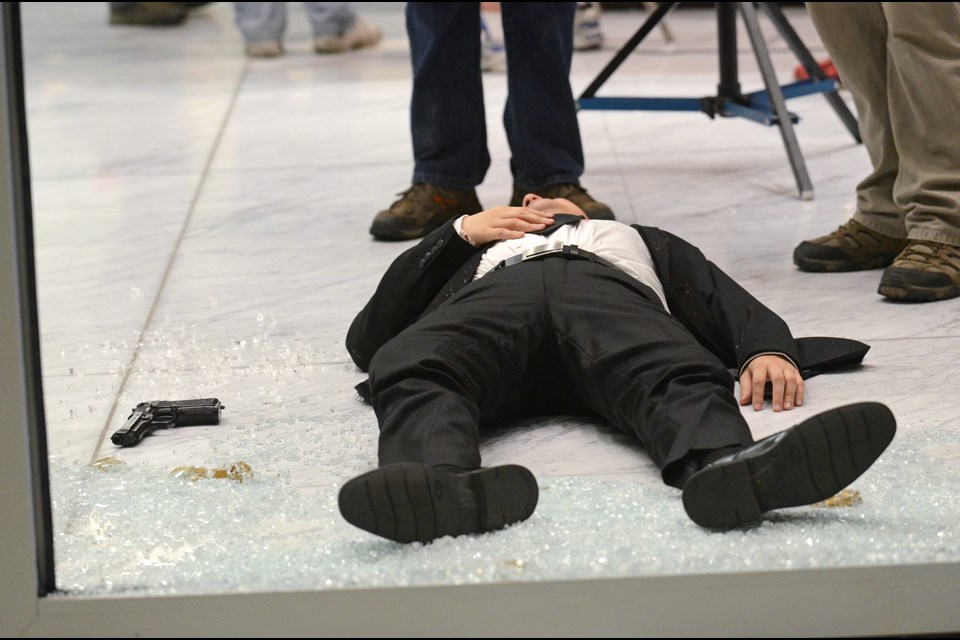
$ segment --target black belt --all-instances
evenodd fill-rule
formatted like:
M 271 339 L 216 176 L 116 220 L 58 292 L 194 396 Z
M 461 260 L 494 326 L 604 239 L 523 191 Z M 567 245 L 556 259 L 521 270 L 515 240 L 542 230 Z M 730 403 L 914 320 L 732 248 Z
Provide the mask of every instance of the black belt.
M 537 246 L 501 261 L 493 270 L 497 270 L 529 260 L 538 260 L 550 257 L 560 257 L 568 259 L 578 259 L 591 261 L 612 268 L 617 268 L 615 265 L 591 252 L 581 249 L 576 245 L 555 242 Z

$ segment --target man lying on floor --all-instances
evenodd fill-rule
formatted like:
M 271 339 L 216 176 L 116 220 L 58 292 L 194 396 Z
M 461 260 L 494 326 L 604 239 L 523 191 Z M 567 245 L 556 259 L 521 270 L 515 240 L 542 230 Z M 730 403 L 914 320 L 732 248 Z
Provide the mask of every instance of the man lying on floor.
M 483 428 L 537 415 L 590 414 L 639 439 L 669 485 L 681 489 L 684 508 L 693 521 L 706 528 L 733 528 L 759 520 L 766 511 L 814 503 L 831 497 L 865 472 L 892 441 L 897 427 L 891 411 L 880 403 L 864 402 L 831 409 L 756 443 L 738 405 L 763 409 L 767 388 L 775 412 L 803 404 L 805 377 L 860 362 L 869 347 L 854 340 L 793 337 L 786 323 L 681 238 L 655 228 L 587 218 L 573 202 L 527 194 L 521 207 L 498 207 L 446 223 L 397 258 L 349 329 L 346 345 L 357 366 L 370 375 L 357 389 L 373 404 L 380 428 L 378 468 L 346 481 L 339 494 L 340 513 L 350 524 L 393 541 L 410 542 L 491 531 L 530 518 L 538 501 L 538 485 L 532 473 L 520 465 L 481 467 L 480 441 Z M 735 371 L 740 377 L 740 405 L 734 396 Z

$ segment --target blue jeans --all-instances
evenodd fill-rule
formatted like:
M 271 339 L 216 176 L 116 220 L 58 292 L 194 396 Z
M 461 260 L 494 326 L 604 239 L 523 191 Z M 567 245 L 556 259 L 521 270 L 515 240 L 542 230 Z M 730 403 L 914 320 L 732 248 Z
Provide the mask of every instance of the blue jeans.
M 273 40 L 280 40 L 286 28 L 287 2 L 235 2 L 235 21 L 246 43 L 252 43 Z M 309 20 L 315 37 L 339 35 L 355 24 L 356 16 L 352 2 L 303 2 L 304 9 Z
M 463 189 L 473 188 L 482 182 L 489 167 L 481 71 L 479 2 L 408 2 L 405 10 L 413 69 L 413 93 L 411 103 L 411 126 L 415 163 L 413 182 Z M 508 91 L 503 120 L 512 155 L 510 163 L 515 188 L 531 190 L 556 184 L 578 183 L 584 164 L 576 107 L 569 78 L 573 49 L 574 2 L 503 2 L 501 6 L 507 63 Z

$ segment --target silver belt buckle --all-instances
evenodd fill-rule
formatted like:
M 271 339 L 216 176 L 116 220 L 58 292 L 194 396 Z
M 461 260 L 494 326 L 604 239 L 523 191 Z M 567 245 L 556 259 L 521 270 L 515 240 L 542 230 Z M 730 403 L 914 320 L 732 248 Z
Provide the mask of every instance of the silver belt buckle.
M 532 247 L 520 253 L 505 259 L 495 268 L 498 269 L 509 266 L 514 265 L 527 260 L 534 259 L 557 253 L 563 252 L 564 243 L 559 241 L 549 243 Z
M 530 259 L 533 259 L 547 255 L 562 252 L 565 245 L 559 241 L 555 241 L 553 242 L 537 246 L 526 250 L 520 254 L 520 262 Z

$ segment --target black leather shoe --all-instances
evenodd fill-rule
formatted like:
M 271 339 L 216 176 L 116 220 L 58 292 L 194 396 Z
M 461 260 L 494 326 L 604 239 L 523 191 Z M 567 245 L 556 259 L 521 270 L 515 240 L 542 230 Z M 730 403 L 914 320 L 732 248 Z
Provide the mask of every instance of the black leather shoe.
M 787 430 L 762 440 L 740 451 L 711 463 L 692 476 L 683 487 L 682 497 L 685 510 L 692 520 L 703 527 L 728 529 L 755 522 L 765 512 L 776 509 L 806 505 L 828 499 L 850 484 L 869 468 L 892 441 L 897 428 L 893 413 L 882 403 L 864 402 L 835 408 L 814 416 Z
M 530 518 L 538 502 L 538 484 L 529 469 L 515 465 L 505 465 L 458 473 L 419 463 L 399 463 L 381 467 L 351 479 L 340 490 L 338 500 L 340 514 L 352 525 L 379 536 L 402 543 L 418 542 L 425 543 L 446 536 L 456 536 L 493 531 Z

